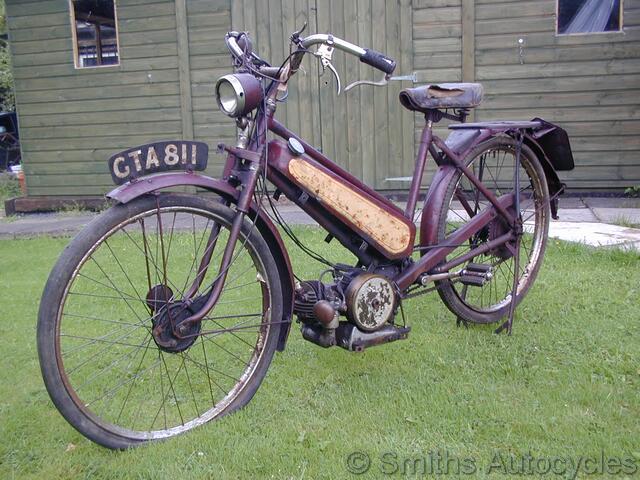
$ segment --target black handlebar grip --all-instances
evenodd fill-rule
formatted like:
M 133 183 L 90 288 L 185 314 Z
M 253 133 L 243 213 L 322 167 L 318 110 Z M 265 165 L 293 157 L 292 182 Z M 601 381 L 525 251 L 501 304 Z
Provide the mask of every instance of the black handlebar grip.
M 376 68 L 388 74 L 392 74 L 396 67 L 396 62 L 392 59 L 377 51 L 369 49 L 365 49 L 365 53 L 361 58 L 360 56 L 360 61 Z

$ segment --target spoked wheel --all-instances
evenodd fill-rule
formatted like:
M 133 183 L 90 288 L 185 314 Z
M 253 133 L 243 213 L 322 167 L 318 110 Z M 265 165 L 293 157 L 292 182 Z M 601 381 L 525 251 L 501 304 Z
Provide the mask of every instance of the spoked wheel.
M 515 240 L 474 258 L 458 268 L 463 269 L 471 263 L 491 266 L 491 272 L 482 286 L 467 285 L 455 280 L 439 281 L 439 294 L 449 309 L 462 320 L 475 323 L 490 323 L 498 321 L 508 313 L 516 270 L 515 251 Z M 549 197 L 547 184 L 542 167 L 532 151 L 523 144 L 520 157 L 520 210 L 525 232 L 521 239 L 516 302 L 520 302 L 533 283 L 543 260 L 549 224 Z M 467 157 L 466 163 L 482 181 L 484 185 L 498 197 L 514 192 L 516 141 L 508 136 L 493 138 L 473 149 Z M 491 205 L 485 197 L 462 173 L 458 173 L 449 184 L 439 218 L 438 233 L 438 244 L 447 244 L 452 233 L 476 214 Z M 449 255 L 447 261 L 451 260 L 488 241 L 493 240 L 510 231 L 510 227 L 501 218 L 497 218 Z M 515 215 L 515 205 L 509 209 Z
M 167 438 L 184 432 L 243 406 L 251 399 L 265 375 L 275 351 L 279 326 L 269 323 L 281 320 L 282 296 L 277 269 L 268 247 L 256 228 L 246 221 L 234 252 L 234 256 L 220 300 L 201 323 L 184 327 L 185 334 L 177 339 L 170 325 L 179 325 L 203 303 L 205 293 L 219 275 L 220 258 L 226 244 L 234 212 L 222 204 L 191 196 L 161 195 L 137 199 L 126 205 L 115 206 L 91 222 L 68 246 L 55 266 L 46 285 L 39 312 L 38 349 L 44 381 L 54 403 L 67 420 L 86 437 L 109 448 L 125 448 L 146 441 Z M 198 291 L 185 303 L 185 295 L 193 283 L 210 237 L 216 241 L 211 243 L 212 260 Z

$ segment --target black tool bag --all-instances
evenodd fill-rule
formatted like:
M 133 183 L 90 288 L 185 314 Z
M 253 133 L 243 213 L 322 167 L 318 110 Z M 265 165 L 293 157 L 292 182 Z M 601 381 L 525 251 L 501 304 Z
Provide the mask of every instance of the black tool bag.
M 544 151 L 545 154 L 553 166 L 556 171 L 564 171 L 573 170 L 575 165 L 567 132 L 563 128 L 539 118 L 536 118 L 532 121 L 537 121 L 541 123 L 541 127 L 533 131 L 532 136 Z

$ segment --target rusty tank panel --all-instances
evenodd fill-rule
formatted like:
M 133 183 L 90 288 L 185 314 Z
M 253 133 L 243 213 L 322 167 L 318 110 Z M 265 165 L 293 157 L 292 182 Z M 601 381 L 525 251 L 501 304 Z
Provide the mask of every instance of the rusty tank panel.
M 365 192 L 356 188 L 306 155 L 294 155 L 281 141 L 271 141 L 269 148 L 271 166 L 277 169 L 315 198 L 325 207 L 366 239 L 389 258 L 398 258 L 411 253 L 415 236 L 415 225 L 398 210 L 383 204 Z

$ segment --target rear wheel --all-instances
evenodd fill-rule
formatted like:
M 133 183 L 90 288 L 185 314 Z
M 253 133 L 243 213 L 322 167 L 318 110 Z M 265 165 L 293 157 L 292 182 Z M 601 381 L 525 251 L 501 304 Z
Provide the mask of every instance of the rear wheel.
M 438 282 L 440 296 L 449 309 L 458 317 L 471 323 L 493 323 L 504 317 L 508 312 L 513 287 L 516 264 L 514 254 L 515 242 L 511 242 L 476 257 L 457 268 L 462 269 L 470 263 L 491 265 L 492 277 L 481 286 L 465 285 L 455 279 Z M 520 159 L 520 213 L 524 222 L 525 233 L 521 238 L 519 273 L 516 301 L 521 301 L 535 280 L 543 259 L 548 231 L 550 213 L 548 188 L 542 167 L 532 151 L 523 144 Z M 487 188 L 498 197 L 514 192 L 516 142 L 510 137 L 502 136 L 493 138 L 479 145 L 470 152 L 465 161 Z M 452 234 L 471 217 L 491 205 L 485 196 L 459 171 L 451 181 L 446 191 L 438 226 L 438 244 L 447 244 Z M 450 261 L 478 246 L 509 232 L 510 228 L 499 216 L 469 240 L 455 249 L 445 260 Z M 515 215 L 515 205 L 510 210 Z
M 281 319 L 282 297 L 277 268 L 267 245 L 256 228 L 247 221 L 243 226 L 220 300 L 200 324 L 189 328 L 185 339 L 173 337 L 170 324 L 183 321 L 202 304 L 203 294 L 217 278 L 221 254 L 226 244 L 235 212 L 222 204 L 191 196 L 161 195 L 141 198 L 112 208 L 91 222 L 66 248 L 50 275 L 41 301 L 38 326 L 38 349 L 43 377 L 51 398 L 64 417 L 78 430 L 93 441 L 110 448 L 124 448 L 146 441 L 166 438 L 182 433 L 243 406 L 252 398 L 266 373 L 275 351 L 279 327 L 269 323 Z M 219 229 L 210 267 L 191 306 L 182 300 L 192 283 L 212 228 Z

